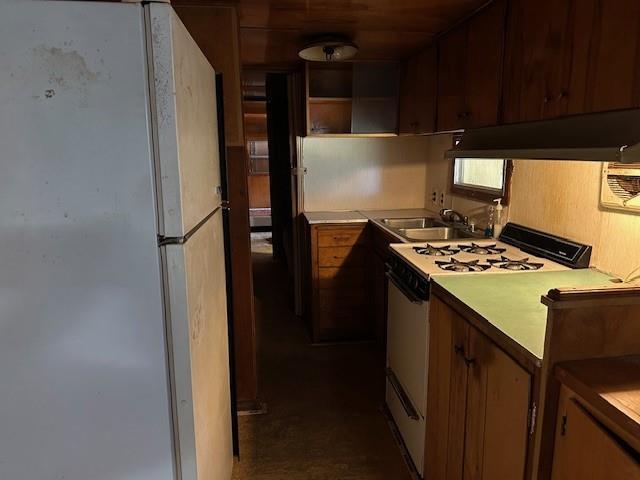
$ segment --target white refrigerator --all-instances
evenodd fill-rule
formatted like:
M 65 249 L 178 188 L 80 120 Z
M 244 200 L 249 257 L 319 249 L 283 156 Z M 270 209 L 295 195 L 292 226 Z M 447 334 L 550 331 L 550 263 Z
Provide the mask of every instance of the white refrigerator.
M 232 455 L 229 360 L 215 81 L 215 72 L 168 3 L 122 3 L 4 0 L 0 4 L 0 480 L 226 480 L 231 477 Z

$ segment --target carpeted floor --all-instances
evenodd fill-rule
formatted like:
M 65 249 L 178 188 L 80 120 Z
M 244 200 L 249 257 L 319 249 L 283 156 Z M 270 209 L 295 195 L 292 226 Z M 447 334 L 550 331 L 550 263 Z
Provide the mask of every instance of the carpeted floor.
M 260 235 L 254 241 L 254 268 L 258 341 L 259 397 L 269 406 L 266 415 L 240 416 L 240 460 L 234 466 L 233 480 L 407 480 L 411 478 L 385 419 L 379 409 L 383 396 L 384 383 L 381 357 L 374 344 L 357 344 L 311 347 L 303 322 L 293 315 L 289 306 L 290 290 L 285 269 L 271 260 L 268 236 Z

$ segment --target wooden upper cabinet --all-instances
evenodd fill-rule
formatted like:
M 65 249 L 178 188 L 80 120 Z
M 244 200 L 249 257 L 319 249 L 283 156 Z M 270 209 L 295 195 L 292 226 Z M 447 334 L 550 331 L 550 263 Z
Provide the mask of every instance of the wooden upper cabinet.
M 412 134 L 431 133 L 435 131 L 437 83 L 437 50 L 434 46 L 410 58 L 407 62 L 400 90 L 399 129 L 399 134 Z
M 570 0 L 512 0 L 507 30 L 505 59 L 503 101 L 504 109 L 503 119 L 505 123 L 539 120 L 558 116 L 562 110 L 560 106 L 567 95 L 564 85 L 570 69 L 571 57 L 569 41 Z
M 567 113 L 572 114 L 640 107 L 640 2 L 636 0 L 582 0 L 574 6 L 573 39 L 574 54 L 572 55 L 571 76 L 567 91 Z
M 506 123 L 545 119 L 569 115 L 637 107 L 640 103 L 640 3 L 636 0 L 512 0 L 507 30 L 503 100 L 504 106 L 504 119 Z
M 473 127 L 496 125 L 499 120 L 502 84 L 506 13 L 506 0 L 498 0 L 470 20 L 467 29 L 467 78 L 465 90 L 466 98 L 466 126 Z
M 498 123 L 501 92 L 506 0 L 497 0 L 468 21 L 442 38 L 439 42 L 438 122 L 437 127 L 439 131 L 494 125 Z
M 466 26 L 462 26 L 449 33 L 439 41 L 438 88 L 437 127 L 438 131 L 454 130 L 464 127 L 467 111 L 465 100 L 465 87 L 467 80 L 466 64 L 467 32 Z

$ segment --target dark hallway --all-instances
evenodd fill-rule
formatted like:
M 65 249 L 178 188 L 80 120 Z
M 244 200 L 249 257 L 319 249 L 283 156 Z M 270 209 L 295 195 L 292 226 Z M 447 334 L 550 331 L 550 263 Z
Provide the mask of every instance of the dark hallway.
M 240 417 L 240 461 L 235 465 L 233 478 L 237 480 L 299 480 L 401 480 L 410 478 L 402 457 L 380 408 L 384 385 L 381 368 L 374 366 L 382 361 L 374 345 L 365 343 L 328 346 L 311 346 L 304 326 L 287 305 L 289 295 L 286 269 L 272 260 L 270 245 L 263 234 L 252 242 L 253 248 L 258 347 L 259 383 L 260 398 L 268 405 L 268 414 Z

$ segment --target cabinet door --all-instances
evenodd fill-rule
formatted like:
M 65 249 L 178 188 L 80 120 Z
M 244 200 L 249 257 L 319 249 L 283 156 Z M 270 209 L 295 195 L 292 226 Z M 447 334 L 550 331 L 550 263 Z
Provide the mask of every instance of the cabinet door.
M 466 109 L 462 114 L 464 127 L 474 127 L 496 125 L 498 121 L 502 81 L 503 53 L 505 30 L 506 0 L 497 0 L 470 20 L 467 27 L 467 56 L 465 98 Z
M 567 41 L 570 15 L 571 0 L 512 0 L 507 28 L 503 100 L 504 108 L 503 118 L 506 123 L 537 120 L 556 116 L 562 113 L 564 93 L 563 89 L 571 64 L 571 42 Z
M 416 99 L 419 93 L 418 82 L 418 76 L 419 56 L 414 56 L 407 60 L 404 69 L 400 90 L 399 119 L 399 134 L 413 134 L 417 133 L 417 116 Z
M 558 427 L 555 443 L 552 480 L 635 480 L 640 478 L 640 463 L 630 455 L 624 447 L 587 412 L 573 399 L 566 399 L 565 408 L 559 411 Z
M 637 108 L 640 104 L 640 3 L 636 0 L 582 0 L 579 4 L 579 8 L 574 8 L 573 47 L 571 78 L 566 91 L 569 114 L 583 113 L 630 108 Z
M 353 67 L 353 101 L 351 127 L 353 133 L 359 134 L 374 133 L 395 133 L 397 129 L 399 74 L 399 65 L 395 63 L 355 63 Z
M 436 125 L 436 117 L 438 66 L 436 47 L 431 47 L 426 50 L 417 56 L 417 61 L 418 85 L 416 98 L 414 100 L 417 113 L 416 117 L 417 125 L 416 124 L 417 133 L 434 133 Z
M 410 58 L 407 62 L 401 89 L 399 134 L 412 134 L 431 133 L 435 131 L 435 118 L 437 95 L 437 51 L 435 47 L 431 47 L 423 52 Z
M 443 37 L 439 42 L 438 82 L 437 125 L 438 131 L 456 130 L 464 127 L 466 109 L 465 100 L 466 67 L 467 31 L 466 26 L 461 26 Z
M 465 361 L 469 367 L 467 401 L 465 449 L 464 450 L 464 480 L 519 479 L 524 478 L 527 447 L 531 378 L 529 374 L 479 331 L 470 327 L 469 340 L 469 349 Z
M 430 331 L 426 426 L 425 465 L 426 478 L 435 479 L 462 479 L 463 461 L 468 370 L 463 358 L 468 348 L 469 326 L 466 321 L 436 297 L 432 297 L 430 304 Z

